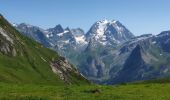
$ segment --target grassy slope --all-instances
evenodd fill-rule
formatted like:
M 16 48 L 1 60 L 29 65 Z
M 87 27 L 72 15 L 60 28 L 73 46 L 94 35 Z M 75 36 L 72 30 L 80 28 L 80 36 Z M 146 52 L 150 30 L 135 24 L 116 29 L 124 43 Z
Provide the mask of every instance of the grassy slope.
M 43 47 L 39 44 L 30 39 L 27 38 L 20 35 L 6 20 L 2 18 L 0 21 L 0 26 L 4 28 L 7 32 L 15 36 L 16 40 L 17 38 L 19 42 L 17 42 L 16 41 L 15 46 L 19 52 L 18 53 L 22 52 L 24 56 L 18 55 L 14 57 L 13 56 L 0 54 L 0 81 L 6 82 L 10 82 L 18 83 L 22 82 L 23 83 L 50 83 L 48 84 L 55 83 L 59 83 L 57 84 L 63 83 L 57 77 L 51 70 L 49 64 L 51 59 L 53 58 L 57 58 L 58 56 L 58 55 L 54 53 L 54 52 Z M 44 61 L 40 58 L 42 57 L 48 61 L 46 62 Z
M 1 27 L 9 33 L 13 35 L 14 36 L 13 38 L 15 41 L 14 47 L 16 48 L 17 52 L 17 56 L 5 55 L 4 55 L 0 53 L 0 82 L 13 83 L 27 83 L 32 84 L 30 83 L 39 84 L 49 84 L 62 85 L 65 83 L 61 80 L 60 80 L 58 76 L 52 72 L 50 65 L 52 59 L 59 59 L 59 57 L 57 53 L 44 47 L 31 39 L 28 38 L 23 36 L 17 31 L 1 16 L 0 17 L 0 27 Z M 76 78 L 76 74 L 74 78 L 74 74 L 73 73 L 72 79 L 74 79 L 74 82 L 80 83 L 87 82 L 86 80 L 83 80 L 83 78 Z M 45 59 L 46 61 L 42 60 Z

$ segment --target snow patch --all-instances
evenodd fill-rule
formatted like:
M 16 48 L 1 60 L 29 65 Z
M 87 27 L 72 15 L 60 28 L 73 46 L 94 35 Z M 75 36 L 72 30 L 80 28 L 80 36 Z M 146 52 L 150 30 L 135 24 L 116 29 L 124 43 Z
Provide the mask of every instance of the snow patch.
M 69 40 L 64 40 L 66 41 L 62 41 L 63 43 L 68 44 L 69 42 Z
M 78 36 L 76 37 L 75 38 L 76 42 L 79 43 L 84 44 L 82 43 L 87 43 L 85 40 L 85 36 Z
M 70 32 L 67 30 L 64 31 L 64 32 L 56 34 L 61 37 L 62 36 L 66 33 Z
M 59 36 L 63 36 L 64 34 L 64 32 L 56 34 Z
M 50 34 L 46 34 L 47 39 L 48 38 L 53 37 L 53 34 L 49 33 Z
M 156 41 L 153 41 L 152 44 L 156 44 Z
M 118 21 L 114 20 L 110 23 L 116 23 Z

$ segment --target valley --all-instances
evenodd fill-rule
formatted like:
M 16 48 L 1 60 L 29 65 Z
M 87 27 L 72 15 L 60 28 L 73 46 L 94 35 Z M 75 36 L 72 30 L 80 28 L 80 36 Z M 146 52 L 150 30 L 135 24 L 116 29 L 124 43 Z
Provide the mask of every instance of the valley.
M 0 33 L 0 100 L 170 100 L 170 34 L 169 25 L 168 7 L 167 3 L 162 6 L 162 2 L 159 2 L 158 7 L 144 0 L 146 4 L 137 5 L 142 1 L 137 1 L 136 5 L 126 1 L 120 2 L 112 0 L 108 1 L 90 0 L 81 1 L 77 0 L 76 3 L 70 0 L 42 1 L 35 1 L 30 0 L 21 2 L 1 1 L 0 6 Z M 151 11 L 147 10 L 154 6 L 155 9 Z M 121 21 L 112 19 L 112 18 L 117 18 Z M 111 18 L 111 20 L 104 18 L 106 17 Z M 148 31 L 148 33 L 140 34 Z M 75 26 L 78 28 L 71 28 Z M 87 28 L 84 30 L 81 28 Z
M 69 100 L 74 100 L 78 98 L 78 100 L 117 100 L 134 100 L 138 99 L 141 100 L 145 99 L 150 100 L 169 100 L 170 87 L 170 83 L 169 79 L 165 79 L 146 81 L 139 81 L 137 77 L 141 77 L 135 75 L 142 75 L 138 73 L 142 70 L 149 73 L 153 71 L 152 69 L 148 69 L 149 67 L 144 64 L 144 62 L 153 61 L 159 58 L 161 62 L 160 64 L 164 62 L 166 65 L 166 59 L 161 56 L 167 57 L 169 56 L 165 56 L 165 51 L 164 53 L 160 50 L 154 52 L 152 48 L 156 48 L 154 44 L 160 45 L 162 50 L 166 51 L 168 53 L 170 49 L 165 48 L 168 44 L 169 35 L 169 31 L 163 32 L 157 36 L 148 35 L 144 35 L 139 37 L 134 38 L 130 41 L 124 43 L 120 48 L 120 59 L 122 54 L 127 53 L 131 54 L 130 55 L 125 63 L 126 66 L 121 70 L 117 72 L 119 76 L 110 81 L 109 80 L 110 84 L 113 84 L 113 80 L 119 83 L 119 80 L 121 84 L 117 85 L 100 85 L 94 84 L 87 80 L 84 76 L 79 73 L 79 71 L 64 58 L 60 56 L 55 52 L 34 41 L 30 38 L 23 36 L 5 20 L 1 14 L 0 21 L 1 44 L 0 65 L 0 99 L 5 100 Z M 161 77 L 168 77 L 168 67 L 164 67 L 160 69 L 165 73 L 156 75 L 154 74 L 158 79 L 161 74 Z M 102 57 L 108 57 L 108 53 L 104 53 Z M 126 83 L 129 79 L 133 81 L 132 83 Z M 94 49 L 91 46 L 86 49 Z M 151 55 L 147 54 L 152 51 Z M 107 50 L 111 50 L 110 46 Z M 159 41 L 163 39 L 165 41 Z M 115 51 L 114 54 L 119 51 Z M 126 73 L 132 73 L 127 75 Z M 137 81 L 139 82 L 134 82 L 134 80 Z M 128 53 L 130 51 L 133 53 Z M 88 56 L 92 56 L 92 54 Z M 129 69 L 135 70 L 133 71 Z M 145 79 L 148 80 L 148 78 Z

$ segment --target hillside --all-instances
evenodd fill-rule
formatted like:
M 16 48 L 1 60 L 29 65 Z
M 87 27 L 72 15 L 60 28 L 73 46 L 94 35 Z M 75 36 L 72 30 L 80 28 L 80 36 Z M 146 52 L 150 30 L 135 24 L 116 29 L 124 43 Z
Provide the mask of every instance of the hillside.
M 61 57 L 55 52 L 44 47 L 38 43 L 33 40 L 26 37 L 22 35 L 14 28 L 11 25 L 1 14 L 0 17 L 0 82 L 13 83 L 24 83 L 31 84 L 31 83 L 38 84 L 54 84 L 58 85 L 69 84 L 85 84 L 89 82 L 78 72 L 78 71 L 63 58 Z

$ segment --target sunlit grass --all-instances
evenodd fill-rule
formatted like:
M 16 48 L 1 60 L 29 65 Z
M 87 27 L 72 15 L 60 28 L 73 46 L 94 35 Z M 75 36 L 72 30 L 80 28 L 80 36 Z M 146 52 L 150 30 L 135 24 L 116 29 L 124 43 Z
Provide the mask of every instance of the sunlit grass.
M 165 84 L 134 84 L 122 85 L 110 86 L 90 85 L 86 85 L 78 86 L 74 85 L 68 86 L 60 86 L 40 85 L 18 85 L 0 83 L 0 99 L 4 99 L 6 100 L 10 99 L 19 100 L 170 100 L 170 85 L 169 83 Z

